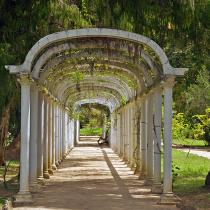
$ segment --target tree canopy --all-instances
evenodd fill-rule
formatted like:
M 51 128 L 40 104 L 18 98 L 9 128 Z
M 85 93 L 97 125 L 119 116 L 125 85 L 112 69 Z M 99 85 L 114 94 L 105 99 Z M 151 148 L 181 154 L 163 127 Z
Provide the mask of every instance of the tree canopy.
M 7 72 L 4 67 L 7 64 L 18 64 L 22 63 L 28 51 L 34 44 L 37 41 L 44 36 L 51 33 L 68 29 L 95 27 L 115 28 L 129 31 L 144 35 L 156 41 L 164 50 L 169 58 L 172 65 L 176 67 L 188 67 L 189 71 L 183 80 L 178 80 L 174 92 L 175 106 L 176 112 L 184 112 L 191 117 L 194 114 L 205 114 L 205 110 L 209 107 L 210 103 L 209 93 L 210 67 L 210 0 L 140 0 L 115 0 L 58 0 L 1 0 L 0 3 L 0 130 L 1 132 L 0 141 L 6 137 L 2 133 L 2 129 L 10 130 L 14 134 L 19 133 L 19 128 L 20 104 L 19 106 L 20 90 L 19 85 L 14 77 Z M 6 121 L 4 114 L 6 110 L 9 110 L 9 114 Z M 5 122 L 9 122 L 5 127 Z

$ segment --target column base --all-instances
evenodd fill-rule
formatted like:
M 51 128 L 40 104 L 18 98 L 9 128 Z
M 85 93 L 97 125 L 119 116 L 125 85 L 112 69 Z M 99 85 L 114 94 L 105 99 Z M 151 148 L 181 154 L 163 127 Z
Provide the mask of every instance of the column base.
M 56 165 L 52 165 L 52 169 L 53 171 L 57 170 L 57 169 Z
M 161 194 L 163 192 L 163 188 L 161 183 L 154 183 L 152 187 L 151 192 L 154 193 Z
M 61 164 L 62 160 L 58 160 L 59 166 Z
M 60 164 L 59 163 L 57 160 L 55 164 L 57 168 L 58 168 Z
M 52 169 L 48 169 L 48 171 L 49 175 L 53 175 L 53 173 L 54 173 Z
M 38 182 L 32 182 L 34 183 L 30 183 L 30 192 L 34 193 L 39 192 L 40 188 L 40 185 L 39 187 Z
M 14 203 L 17 204 L 28 203 L 32 203 L 33 202 L 31 193 L 29 192 L 17 192 L 19 193 L 15 196 L 15 200 Z
M 173 205 L 177 204 L 181 202 L 181 199 L 177 196 L 172 193 L 163 193 L 160 198 L 160 202 L 159 200 L 158 204 L 164 204 Z
M 37 183 L 41 185 L 44 185 L 45 184 L 45 180 L 44 177 L 38 177 L 37 179 Z
M 146 174 L 144 172 L 140 171 L 138 179 L 141 180 L 145 180 L 146 178 Z
M 44 172 L 43 176 L 45 180 L 46 179 L 50 179 L 50 176 L 48 172 Z
M 154 182 L 154 178 L 146 178 L 145 182 L 144 183 L 145 186 L 152 186 Z

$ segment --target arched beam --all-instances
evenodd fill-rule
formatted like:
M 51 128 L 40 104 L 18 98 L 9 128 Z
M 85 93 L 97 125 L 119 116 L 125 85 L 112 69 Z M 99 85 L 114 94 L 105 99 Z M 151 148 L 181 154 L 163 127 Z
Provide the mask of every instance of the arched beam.
M 64 31 L 51 34 L 39 40 L 31 49 L 28 53 L 23 64 L 19 66 L 6 66 L 10 71 L 10 73 L 25 72 L 31 72 L 33 63 L 37 58 L 40 54 L 42 52 L 48 47 L 59 42 L 76 38 L 89 37 L 107 37 L 126 40 L 141 44 L 144 44 L 150 48 L 158 57 L 162 65 L 164 74 L 167 75 L 183 75 L 187 69 L 177 68 L 176 69 L 171 66 L 168 59 L 166 55 L 160 46 L 155 42 L 149 38 L 141 35 L 125 31 L 113 29 L 95 28 L 90 28 L 88 29 L 80 29 Z

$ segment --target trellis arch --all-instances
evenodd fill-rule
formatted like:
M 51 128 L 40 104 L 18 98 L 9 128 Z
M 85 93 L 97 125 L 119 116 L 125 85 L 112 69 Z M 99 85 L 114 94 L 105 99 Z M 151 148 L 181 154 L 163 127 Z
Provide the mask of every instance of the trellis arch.
M 136 161 L 139 161 L 141 175 L 146 179 L 146 183 L 150 185 L 153 192 L 158 193 L 163 193 L 161 201 L 165 202 L 172 199 L 172 167 L 171 162 L 172 124 L 172 89 L 176 76 L 183 76 L 187 68 L 175 68 L 171 66 L 166 55 L 160 46 L 148 37 L 125 31 L 113 29 L 93 28 L 63 31 L 51 34 L 39 40 L 30 50 L 26 56 L 24 63 L 20 65 L 7 65 L 6 68 L 13 74 L 17 74 L 21 85 L 21 153 L 20 190 L 16 199 L 20 202 L 31 199 L 30 186 L 37 185 L 37 176 L 49 178 L 49 173 L 59 165 L 61 160 L 69 148 L 76 144 L 75 136 L 79 137 L 79 120 L 73 118 L 70 114 L 70 109 L 74 109 L 85 103 L 95 103 L 107 105 L 111 113 L 111 122 L 110 144 L 112 149 L 126 160 L 133 168 Z M 160 167 L 160 155 L 159 148 L 161 144 L 162 110 L 162 96 L 164 96 L 164 173 L 163 191 L 161 186 Z M 138 150 L 138 160 L 134 160 L 133 153 Z

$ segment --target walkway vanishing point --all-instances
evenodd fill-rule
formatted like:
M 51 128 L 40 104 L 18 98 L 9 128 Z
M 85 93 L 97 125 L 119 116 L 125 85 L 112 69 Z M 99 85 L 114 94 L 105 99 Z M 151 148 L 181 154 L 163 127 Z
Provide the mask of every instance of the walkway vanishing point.
M 86 146 L 75 147 L 70 152 L 59 168 L 50 179 L 46 181 L 46 183 L 39 192 L 33 194 L 33 203 L 20 207 L 15 208 L 16 210 L 35 209 L 48 209 L 59 210 L 63 209 L 76 210 L 133 210 L 168 209 L 173 210 L 178 209 L 174 206 L 170 205 L 156 205 L 160 198 L 160 195 L 151 193 L 150 187 L 144 185 L 144 180 L 139 180 L 137 175 L 134 175 L 133 172 L 110 148 L 106 147 L 101 148 L 96 145 Z

